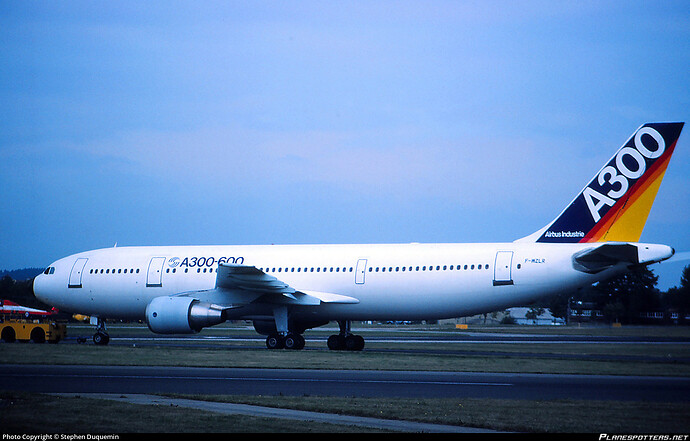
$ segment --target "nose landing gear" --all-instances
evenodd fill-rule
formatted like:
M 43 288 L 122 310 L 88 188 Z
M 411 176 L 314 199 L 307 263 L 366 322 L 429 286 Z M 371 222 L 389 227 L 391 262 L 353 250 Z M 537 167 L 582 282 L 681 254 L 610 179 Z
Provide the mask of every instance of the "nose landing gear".
M 101 319 L 102 318 L 97 318 L 97 323 L 96 332 L 93 337 L 94 344 L 101 346 L 107 345 L 109 342 L 109 336 L 107 332 L 105 324 L 105 320 Z

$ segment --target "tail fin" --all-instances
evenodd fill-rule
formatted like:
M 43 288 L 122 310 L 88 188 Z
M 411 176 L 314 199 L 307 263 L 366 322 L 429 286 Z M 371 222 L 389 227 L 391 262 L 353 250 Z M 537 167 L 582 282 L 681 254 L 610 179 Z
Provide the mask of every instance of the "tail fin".
M 655 197 L 684 124 L 680 123 L 648 123 L 640 127 L 606 164 L 562 213 L 552 222 L 545 227 L 520 241 L 526 241 L 550 243 L 575 243 L 617 241 L 628 242 L 638 242 Z

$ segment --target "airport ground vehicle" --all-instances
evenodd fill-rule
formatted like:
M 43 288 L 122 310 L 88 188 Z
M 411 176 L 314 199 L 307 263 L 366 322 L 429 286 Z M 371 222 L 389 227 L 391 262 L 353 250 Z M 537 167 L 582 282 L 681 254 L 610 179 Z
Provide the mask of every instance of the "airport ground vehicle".
M 42 343 L 46 342 L 53 343 L 57 343 L 66 337 L 66 325 L 52 321 L 45 321 L 38 319 L 21 319 L 5 316 L 0 319 L 0 337 L 4 342 L 9 343 L 17 341 L 24 342 L 31 341 L 35 343 Z

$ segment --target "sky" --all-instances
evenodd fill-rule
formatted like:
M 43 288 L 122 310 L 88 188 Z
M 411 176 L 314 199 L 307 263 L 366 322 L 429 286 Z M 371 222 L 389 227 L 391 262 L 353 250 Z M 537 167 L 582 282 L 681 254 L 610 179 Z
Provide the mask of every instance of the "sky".
M 508 242 L 529 235 L 554 219 L 640 125 L 646 122 L 690 121 L 690 4 L 686 1 L 524 1 L 446 1 L 248 2 L 135 1 L 75 2 L 0 1 L 0 268 L 43 267 L 66 255 L 102 247 L 137 245 L 460 242 Z M 690 249 L 690 127 L 681 136 L 640 241 L 667 244 L 682 253 Z M 661 290 L 678 284 L 685 261 L 654 265 Z

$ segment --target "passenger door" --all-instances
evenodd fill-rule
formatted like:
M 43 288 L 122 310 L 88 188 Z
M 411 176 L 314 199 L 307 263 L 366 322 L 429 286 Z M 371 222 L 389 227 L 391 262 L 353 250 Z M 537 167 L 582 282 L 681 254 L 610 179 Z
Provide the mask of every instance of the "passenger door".
M 148 268 L 147 274 L 147 278 L 146 287 L 162 287 L 162 272 L 163 266 L 166 260 L 166 257 L 153 257 L 150 262 Z
M 494 267 L 494 279 L 493 284 L 494 286 L 509 285 L 513 285 L 512 274 L 512 265 L 513 251 L 498 251 L 496 255 Z
M 68 284 L 68 288 L 82 288 L 82 274 L 85 266 L 89 258 L 78 258 L 75 262 L 71 270 Z

